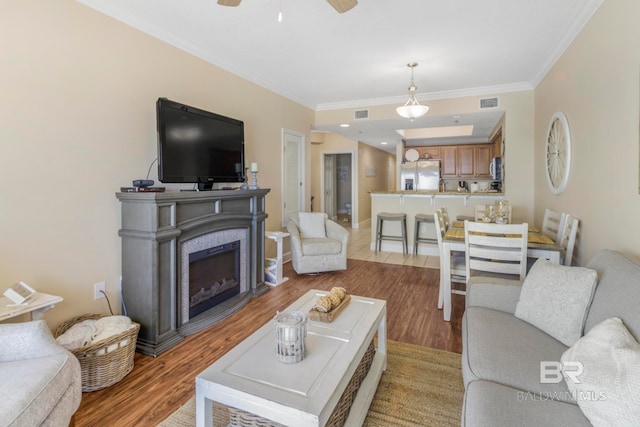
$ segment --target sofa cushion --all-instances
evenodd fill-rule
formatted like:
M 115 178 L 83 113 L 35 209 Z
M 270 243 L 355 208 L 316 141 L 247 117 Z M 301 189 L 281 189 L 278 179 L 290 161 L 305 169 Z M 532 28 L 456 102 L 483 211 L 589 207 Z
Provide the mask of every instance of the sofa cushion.
M 589 422 L 578 406 L 574 404 L 552 400 L 543 399 L 530 393 L 488 381 L 477 380 L 471 382 L 466 388 L 461 425 L 466 427 L 483 426 L 532 426 L 561 426 L 566 427 L 589 426 Z
M 325 220 L 325 213 L 317 213 L 299 212 L 299 226 L 301 238 L 322 238 L 326 237 Z
M 58 354 L 10 362 L 0 363 L 0 411 L 0 425 L 41 425 L 69 391 L 71 387 L 73 390 L 73 400 L 66 399 L 71 406 L 67 409 L 67 413 L 74 413 L 80 402 L 81 395 L 80 374 L 80 368 L 78 360 L 70 352 L 59 352 Z
M 301 239 L 303 255 L 307 256 L 312 255 L 326 255 L 339 254 L 342 250 L 342 246 L 341 242 L 334 239 L 326 238 L 318 238 L 306 239 Z
M 584 325 L 597 281 L 597 274 L 595 270 L 579 267 L 569 267 L 552 263 L 541 257 L 533 266 L 525 278 L 515 312 L 515 316 L 537 327 L 557 339 L 565 345 L 570 346 L 582 336 Z
M 599 276 L 598 283 L 584 328 L 585 333 L 596 325 L 609 318 L 618 317 L 623 321 L 626 327 L 636 340 L 640 341 L 640 310 L 638 304 L 640 300 L 640 260 L 633 258 L 628 258 L 618 252 L 609 250 L 602 250 L 587 265 L 587 267 L 596 270 Z
M 462 337 L 463 343 L 462 370 L 465 386 L 473 380 L 481 379 L 495 382 L 519 389 L 529 391 L 545 399 L 574 402 L 565 382 L 561 380 L 551 383 L 541 382 L 540 376 L 541 372 L 540 365 L 541 361 L 554 361 L 559 363 L 561 355 L 566 351 L 567 347 L 544 332 L 506 312 L 480 307 L 468 307 L 464 314 Z
M 594 426 L 636 426 L 640 419 L 640 345 L 629 332 L 619 318 L 610 318 L 594 327 L 562 355 L 563 371 L 568 387 L 574 395 L 581 409 Z M 580 362 L 583 372 L 575 372 L 576 366 L 567 362 Z M 577 375 L 575 379 L 570 375 L 572 372 Z

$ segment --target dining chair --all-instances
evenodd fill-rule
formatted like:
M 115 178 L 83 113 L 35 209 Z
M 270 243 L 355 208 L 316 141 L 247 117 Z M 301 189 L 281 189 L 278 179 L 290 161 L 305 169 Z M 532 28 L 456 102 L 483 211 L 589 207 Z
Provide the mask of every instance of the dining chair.
M 527 266 L 527 256 L 528 224 L 504 224 L 486 223 L 465 221 L 465 248 L 467 288 L 473 276 L 487 276 L 520 281 L 525 278 Z
M 547 208 L 544 215 L 541 230 L 541 232 L 551 238 L 556 244 L 560 244 L 560 238 L 562 227 L 563 229 L 566 214 Z
M 462 252 L 453 252 L 451 255 L 451 259 L 450 263 L 451 267 L 450 271 L 451 275 L 451 283 L 466 284 L 466 276 L 465 257 Z M 439 251 L 441 260 L 444 255 L 443 250 L 443 238 L 446 232 L 446 225 L 440 208 L 434 212 L 434 222 Z M 440 284 L 438 302 L 438 307 L 439 309 L 443 308 L 444 302 L 444 297 L 442 283 L 443 283 L 442 276 L 444 273 L 443 268 L 440 268 L 441 279 Z M 466 289 L 457 289 L 452 286 L 451 293 L 457 294 L 466 295 Z
M 576 242 L 579 223 L 578 219 L 566 213 L 563 226 L 559 233 L 558 245 L 564 249 L 564 253 L 562 256 L 562 264 L 568 266 L 572 266 L 574 248 Z
M 450 221 L 446 205 L 441 207 L 437 209 L 441 212 L 445 228 L 444 230 L 446 233 L 446 230 L 451 226 Z

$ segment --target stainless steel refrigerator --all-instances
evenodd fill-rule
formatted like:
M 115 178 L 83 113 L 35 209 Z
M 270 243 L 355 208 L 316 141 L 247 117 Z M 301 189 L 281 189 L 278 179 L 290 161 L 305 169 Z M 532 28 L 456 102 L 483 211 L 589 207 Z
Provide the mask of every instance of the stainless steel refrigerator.
M 412 162 L 403 162 L 401 169 L 401 180 L 402 190 L 431 190 L 438 191 L 439 187 L 440 173 L 440 160 L 419 160 Z

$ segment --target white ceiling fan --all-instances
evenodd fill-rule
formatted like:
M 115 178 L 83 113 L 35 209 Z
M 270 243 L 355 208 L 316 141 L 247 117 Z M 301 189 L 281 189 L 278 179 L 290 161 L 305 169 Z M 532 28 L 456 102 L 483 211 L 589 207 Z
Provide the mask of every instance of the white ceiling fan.
M 338 13 L 343 13 L 351 9 L 357 5 L 357 0 L 326 0 Z M 241 0 L 218 0 L 217 2 L 219 5 L 235 7 L 240 4 Z

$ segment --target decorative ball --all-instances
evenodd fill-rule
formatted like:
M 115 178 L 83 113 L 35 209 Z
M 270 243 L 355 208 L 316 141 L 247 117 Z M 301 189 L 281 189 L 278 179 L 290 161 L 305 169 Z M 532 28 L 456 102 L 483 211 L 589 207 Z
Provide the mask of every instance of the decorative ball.
M 330 298 L 327 296 L 321 296 L 316 299 L 316 302 L 313 308 L 317 311 L 323 312 L 327 312 L 331 310 L 332 306 L 332 302 Z
M 327 296 L 330 300 L 333 308 L 337 307 L 341 302 L 342 300 L 338 294 L 336 293 L 329 293 Z
M 337 294 L 342 301 L 344 299 L 346 295 L 346 291 L 344 288 L 340 287 L 333 287 L 330 292 L 330 294 Z

